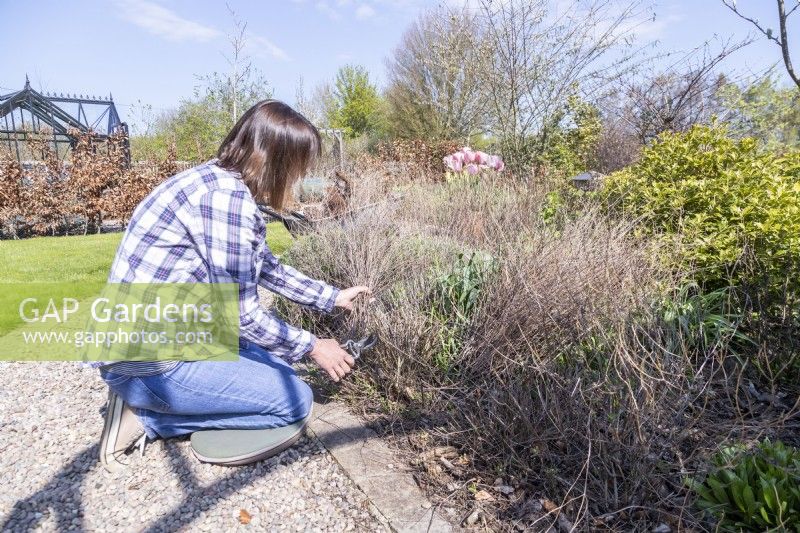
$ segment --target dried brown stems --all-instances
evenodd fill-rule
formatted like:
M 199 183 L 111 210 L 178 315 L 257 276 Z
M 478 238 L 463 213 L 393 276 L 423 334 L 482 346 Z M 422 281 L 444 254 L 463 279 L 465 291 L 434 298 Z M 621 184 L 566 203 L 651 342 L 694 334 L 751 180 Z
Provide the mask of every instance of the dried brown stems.
M 661 315 L 659 301 L 673 297 L 677 280 L 654 265 L 648 243 L 635 240 L 624 223 L 611 222 L 587 204 L 574 215 L 545 222 L 541 215 L 545 191 L 509 184 L 433 184 L 404 186 L 402 199 L 386 202 L 326 226 L 293 249 L 289 259 L 307 272 L 343 285 L 366 284 L 373 288 L 376 302 L 360 306 L 353 315 L 322 319 L 309 313 L 291 317 L 322 334 L 343 338 L 374 331 L 382 339 L 377 351 L 367 356 L 344 392 L 363 409 L 368 406 L 393 418 L 393 429 L 415 427 L 430 446 L 455 445 L 467 463 L 449 478 L 487 483 L 500 476 L 518 489 L 498 506 L 508 520 L 537 530 L 557 521 L 554 513 L 536 518 L 524 514 L 529 498 L 551 498 L 578 528 L 623 528 L 665 522 L 677 529 L 698 524 L 684 480 L 728 437 L 749 438 L 767 431 L 780 431 L 787 414 L 740 408 L 740 374 L 731 370 L 724 345 L 705 352 L 695 349 Z M 466 322 L 436 311 L 438 279 L 451 268 L 458 253 L 479 250 L 492 256 L 497 266 Z M 375 169 L 354 182 L 354 205 L 365 205 L 384 195 L 383 169 Z

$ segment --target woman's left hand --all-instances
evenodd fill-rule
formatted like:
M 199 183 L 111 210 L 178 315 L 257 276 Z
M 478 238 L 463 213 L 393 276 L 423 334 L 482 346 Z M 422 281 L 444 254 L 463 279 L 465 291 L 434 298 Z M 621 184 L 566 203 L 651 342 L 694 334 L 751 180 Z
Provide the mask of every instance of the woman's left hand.
M 335 301 L 335 306 L 351 311 L 353 310 L 353 303 L 356 298 L 363 293 L 367 295 L 371 294 L 371 290 L 366 286 L 356 286 L 341 290 L 340 291 Z

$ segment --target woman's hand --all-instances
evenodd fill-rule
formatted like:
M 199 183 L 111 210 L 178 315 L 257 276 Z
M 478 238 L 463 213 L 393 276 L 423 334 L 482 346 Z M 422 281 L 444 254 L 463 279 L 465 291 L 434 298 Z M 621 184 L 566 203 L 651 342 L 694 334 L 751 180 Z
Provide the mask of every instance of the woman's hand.
M 337 382 L 352 370 L 351 369 L 355 362 L 351 355 L 341 348 L 338 342 L 334 339 L 318 339 L 315 344 L 309 355 L 313 359 L 315 363 L 329 374 L 333 381 Z
M 341 290 L 340 291 L 335 301 L 335 306 L 351 311 L 353 310 L 353 303 L 356 298 L 363 293 L 367 295 L 371 294 L 371 290 L 366 286 L 356 286 Z

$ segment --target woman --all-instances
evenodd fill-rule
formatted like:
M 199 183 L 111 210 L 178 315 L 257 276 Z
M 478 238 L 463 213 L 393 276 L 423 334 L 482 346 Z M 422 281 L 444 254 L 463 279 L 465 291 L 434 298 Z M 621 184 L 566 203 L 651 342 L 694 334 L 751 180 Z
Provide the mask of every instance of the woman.
M 319 131 L 306 119 L 283 102 L 268 100 L 256 104 L 242 116 L 220 146 L 217 158 L 172 177 L 153 190 L 135 209 L 112 266 L 108 282 L 239 283 L 240 356 L 237 362 L 201 361 L 117 362 L 101 367 L 101 375 L 110 388 L 107 415 L 101 443 L 101 462 L 109 471 L 119 468 L 125 452 L 138 440 L 173 437 L 207 429 L 249 429 L 282 427 L 305 419 L 310 413 L 313 395 L 308 385 L 298 378 L 290 364 L 307 355 L 336 381 L 347 375 L 355 361 L 332 339 L 318 339 L 306 331 L 285 323 L 258 305 L 257 285 L 321 312 L 329 312 L 335 307 L 351 309 L 354 298 L 369 290 L 364 286 L 340 290 L 279 263 L 265 244 L 266 227 L 255 202 L 259 200 L 280 209 L 290 187 L 309 168 L 322 149 Z

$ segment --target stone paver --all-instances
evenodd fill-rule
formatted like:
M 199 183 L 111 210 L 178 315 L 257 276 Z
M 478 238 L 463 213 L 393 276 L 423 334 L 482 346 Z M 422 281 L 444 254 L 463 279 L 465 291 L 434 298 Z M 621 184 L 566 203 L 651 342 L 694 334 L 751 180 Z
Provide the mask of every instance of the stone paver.
M 447 532 L 452 530 L 451 525 L 439 515 L 417 485 L 412 476 L 398 459 L 393 450 L 359 419 L 338 403 L 315 404 L 313 417 L 309 425 L 310 430 L 317 436 L 367 496 L 385 522 L 394 530 L 402 533 Z

